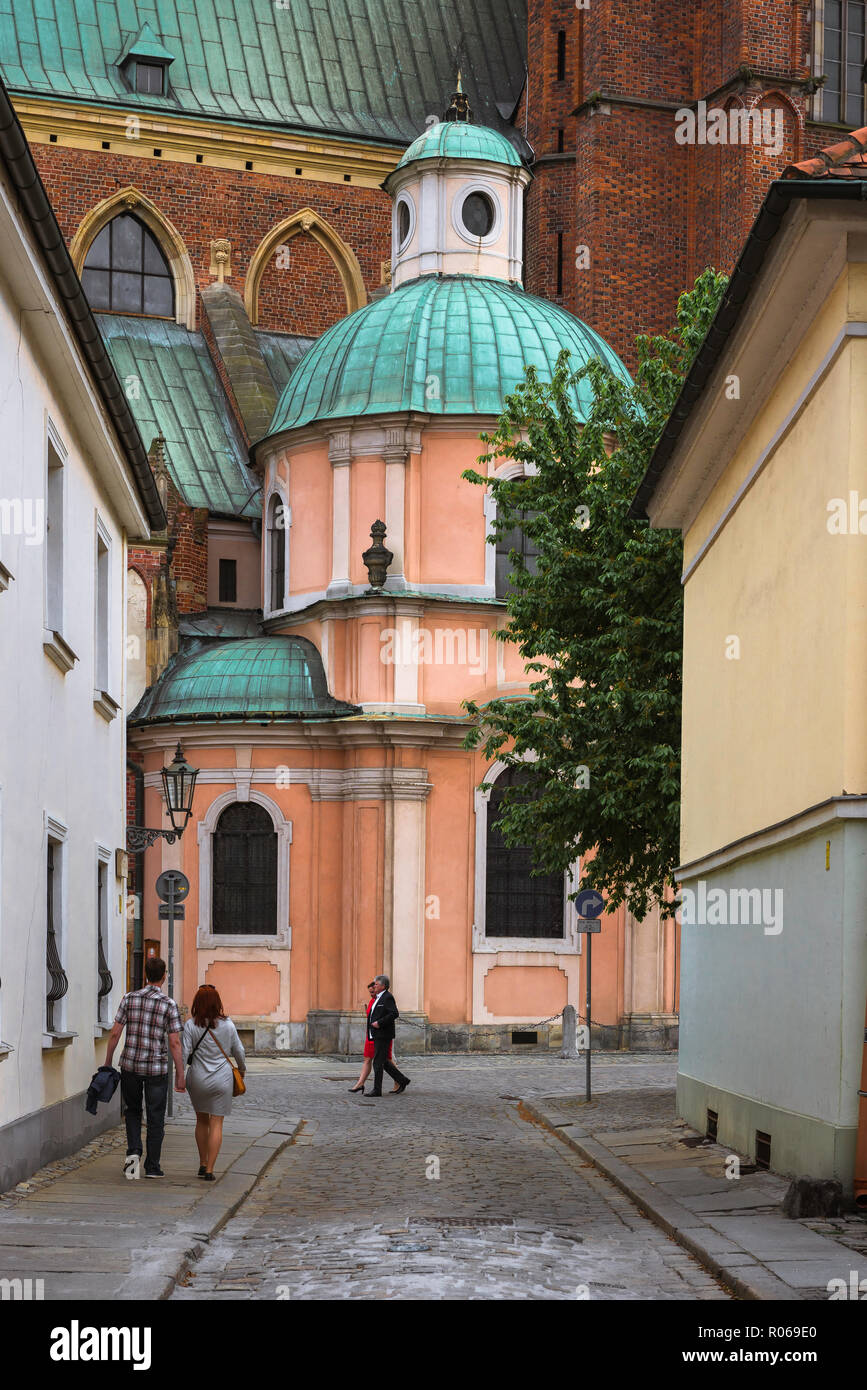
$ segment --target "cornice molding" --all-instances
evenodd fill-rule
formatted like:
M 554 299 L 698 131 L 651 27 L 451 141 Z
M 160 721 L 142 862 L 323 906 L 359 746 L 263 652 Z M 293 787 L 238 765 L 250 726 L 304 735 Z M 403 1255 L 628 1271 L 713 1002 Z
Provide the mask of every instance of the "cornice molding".
M 335 598 L 324 594 L 308 596 L 305 606 L 264 619 L 262 631 L 268 634 L 296 631 L 300 624 L 316 621 L 352 621 L 362 617 L 424 617 L 430 609 L 457 615 L 464 612 L 478 616 L 483 613 L 490 613 L 497 617 L 506 612 L 505 600 L 493 601 L 487 590 L 477 594 L 463 592 L 453 596 L 443 592 L 444 585 L 429 593 L 414 587 L 410 592 L 384 590 L 378 593 L 370 593 L 361 586 L 356 586 L 358 591 Z
M 332 440 L 346 438 L 346 442 L 336 446 L 341 460 L 368 455 L 384 456 L 386 451 L 397 447 L 398 431 L 402 431 L 408 453 L 422 453 L 425 434 L 429 432 L 465 435 L 470 429 L 475 437 L 496 427 L 497 417 L 493 415 L 435 415 L 414 411 L 327 419 L 267 437 L 252 447 L 253 463 L 261 470 L 272 460 L 290 459 L 292 449 L 307 449 L 316 443 L 331 445 Z
M 867 819 L 867 795 L 849 794 L 841 797 L 834 797 L 800 811 L 784 820 L 758 830 L 709 853 L 679 866 L 674 875 L 684 883 L 717 871 L 749 857 L 786 846 L 790 843 L 820 831 L 825 832 L 830 826 L 848 821 Z
M 235 784 L 237 801 L 250 800 L 250 787 L 288 788 L 294 786 L 308 787 L 312 801 L 353 801 L 362 800 L 425 801 L 432 789 L 426 768 L 369 767 L 340 769 L 299 768 L 280 765 L 274 767 L 249 770 L 233 768 L 205 768 L 200 770 L 196 786 Z M 162 786 L 161 772 L 145 773 L 145 788 L 158 789 Z
M 226 122 L 194 121 L 187 117 L 87 105 L 14 95 L 12 101 L 30 144 L 49 144 L 49 136 L 56 133 L 58 147 L 101 151 L 104 142 L 109 140 L 113 153 L 152 159 L 154 147 L 162 149 L 162 161 L 197 164 L 196 155 L 203 155 L 202 166 L 244 171 L 249 160 L 255 173 L 345 185 L 345 174 L 349 171 L 356 186 L 379 189 L 384 177 L 398 165 L 402 150 L 388 150 L 371 143 L 308 138 L 266 132 Z M 138 121 L 138 138 L 127 138 L 127 121 L 133 117 Z M 299 166 L 304 170 L 300 177 L 295 172 Z
M 182 722 L 170 725 L 130 727 L 128 733 L 129 745 L 142 752 L 172 753 L 180 736 L 187 753 L 197 748 L 233 749 L 238 745 L 275 750 L 305 749 L 312 753 L 329 748 L 351 753 L 359 749 L 379 749 L 449 747 L 461 750 L 470 719 L 439 716 L 399 716 L 384 714 L 352 717 L 340 721 L 292 722 L 260 724 L 186 724 Z

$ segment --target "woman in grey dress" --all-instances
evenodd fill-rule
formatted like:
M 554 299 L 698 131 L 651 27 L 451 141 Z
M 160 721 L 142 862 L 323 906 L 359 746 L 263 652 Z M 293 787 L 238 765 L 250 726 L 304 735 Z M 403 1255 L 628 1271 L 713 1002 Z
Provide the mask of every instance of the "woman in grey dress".
M 191 1009 L 191 1016 L 184 1025 L 182 1045 L 186 1068 L 186 1088 L 196 1112 L 195 1136 L 200 1160 L 198 1176 L 207 1181 L 214 1181 L 214 1166 L 221 1147 L 224 1116 L 231 1113 L 233 1093 L 233 1071 L 228 1058 L 232 1058 L 243 1076 L 246 1068 L 245 1052 L 232 1019 L 225 1016 L 219 994 L 214 986 L 204 985 L 196 992 Z

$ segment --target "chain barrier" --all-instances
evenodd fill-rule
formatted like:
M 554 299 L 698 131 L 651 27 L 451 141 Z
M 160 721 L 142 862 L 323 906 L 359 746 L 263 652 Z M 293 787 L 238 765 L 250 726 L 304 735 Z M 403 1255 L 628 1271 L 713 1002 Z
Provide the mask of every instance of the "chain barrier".
M 434 1029 L 439 1033 L 451 1034 L 456 1036 L 463 1035 L 463 1030 L 447 1025 L 422 1023 L 400 1016 L 399 1022 L 405 1026 L 425 1030 L 429 1028 Z M 514 1031 L 532 1031 L 562 1018 L 563 1010 L 536 1023 L 518 1023 L 514 1025 Z M 502 1031 L 502 1025 L 494 1026 L 473 1025 L 473 1036 L 500 1036 Z M 576 1010 L 576 1021 L 580 1024 L 586 1024 L 587 1018 Z M 590 1019 L 590 1025 L 597 1028 L 606 1026 L 596 1020 Z

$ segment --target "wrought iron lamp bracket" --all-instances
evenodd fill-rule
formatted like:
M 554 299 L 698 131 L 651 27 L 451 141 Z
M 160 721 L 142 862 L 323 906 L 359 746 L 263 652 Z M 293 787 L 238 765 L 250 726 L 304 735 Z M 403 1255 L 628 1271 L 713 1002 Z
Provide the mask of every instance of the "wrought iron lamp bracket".
M 137 853 L 151 847 L 159 837 L 165 838 L 168 844 L 173 844 L 179 837 L 180 832 L 175 830 L 155 829 L 133 826 L 126 826 L 126 843 L 128 852 Z

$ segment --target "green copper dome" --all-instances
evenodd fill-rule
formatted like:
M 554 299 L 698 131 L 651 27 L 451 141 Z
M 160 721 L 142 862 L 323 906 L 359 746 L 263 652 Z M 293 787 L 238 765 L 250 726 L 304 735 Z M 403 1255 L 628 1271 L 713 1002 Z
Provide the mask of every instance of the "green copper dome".
M 343 717 L 361 712 L 355 707 L 330 696 L 320 655 L 311 642 L 301 637 L 261 636 L 217 643 L 174 658 L 156 683 L 147 690 L 129 719 L 133 725 L 198 721 L 241 720 L 271 721 Z
M 522 162 L 515 148 L 506 137 L 493 129 L 466 121 L 448 121 L 437 123 L 429 128 L 410 145 L 396 167 L 400 169 L 418 160 L 433 158 L 465 159 L 480 160 L 519 167 Z
M 630 376 L 621 360 L 596 332 L 557 305 L 530 295 L 507 281 L 468 276 L 441 277 L 429 275 L 408 283 L 341 320 L 318 339 L 294 369 L 280 399 L 269 429 L 270 436 L 317 421 L 412 410 L 437 415 L 500 415 L 506 398 L 523 378 L 526 364 L 536 366 L 542 379 L 551 380 L 560 350 L 568 349 L 575 371 L 597 355 L 627 382 Z M 573 391 L 573 403 L 580 420 L 585 420 L 590 402 L 590 385 L 583 379 Z

